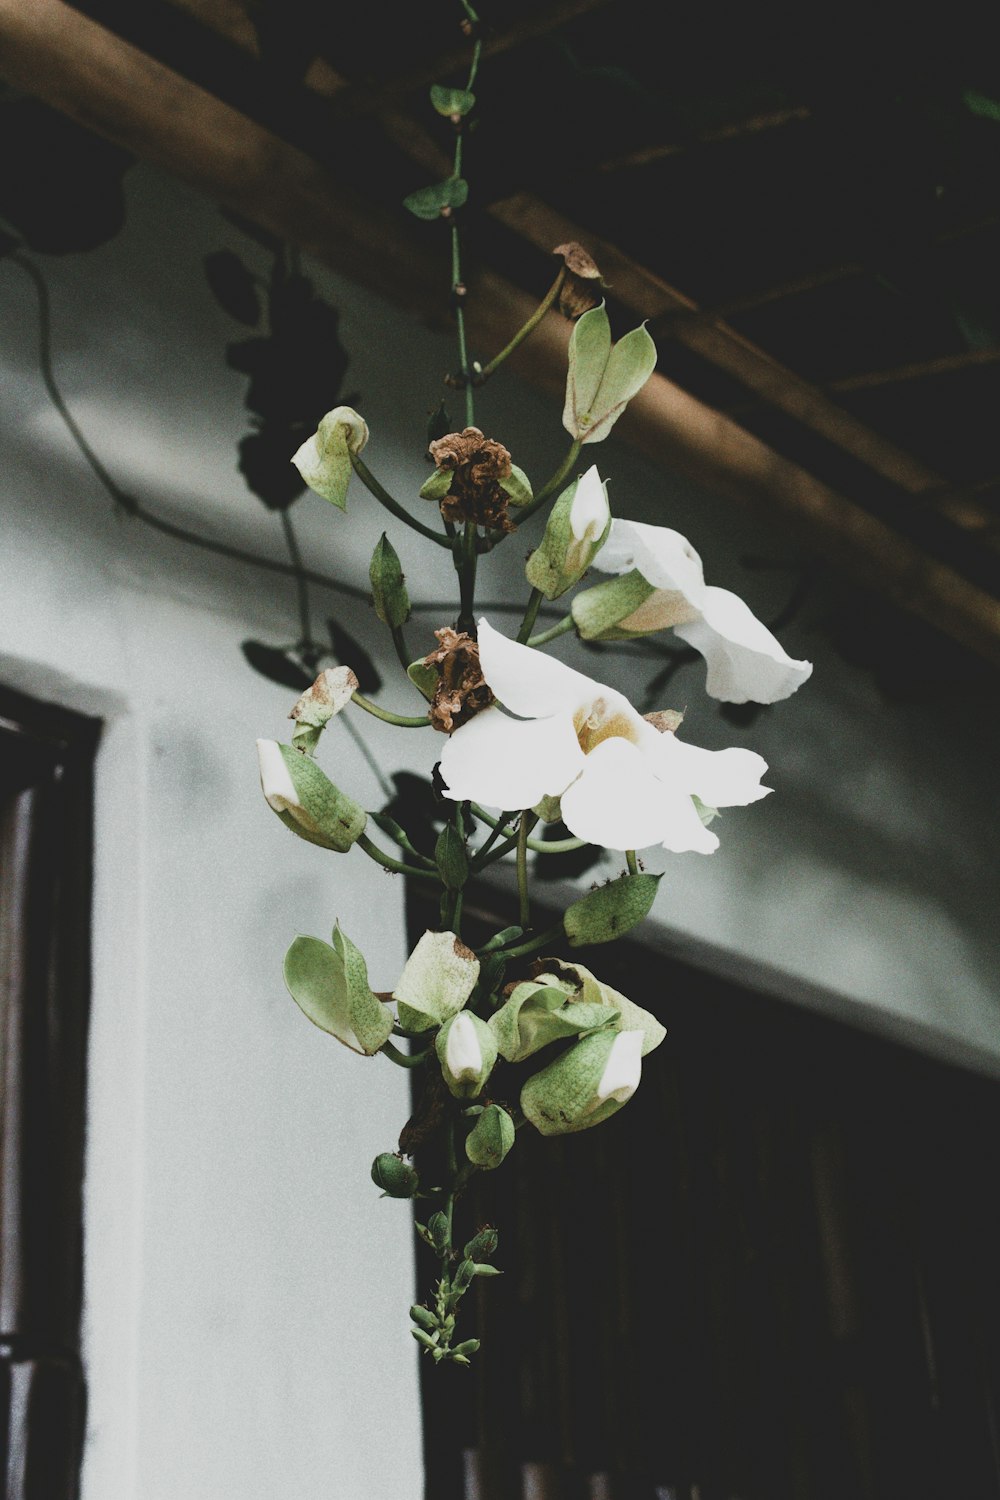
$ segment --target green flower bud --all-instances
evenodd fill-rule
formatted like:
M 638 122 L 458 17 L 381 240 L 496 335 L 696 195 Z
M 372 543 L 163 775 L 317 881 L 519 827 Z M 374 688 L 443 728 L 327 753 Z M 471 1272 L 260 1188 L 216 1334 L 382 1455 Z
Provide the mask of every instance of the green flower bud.
M 511 474 L 499 479 L 500 486 L 507 496 L 510 504 L 516 507 L 528 504 L 533 498 L 532 488 L 525 471 L 511 462 Z
M 347 852 L 364 831 L 367 819 L 364 811 L 350 798 L 333 785 L 313 759 L 294 748 L 267 740 L 257 740 L 262 790 L 268 803 L 285 825 L 302 838 L 321 847 L 341 853 Z
M 498 1231 L 491 1226 L 486 1226 L 477 1233 L 464 1247 L 464 1257 L 478 1262 L 493 1255 L 498 1247 Z
M 439 1211 L 430 1217 L 427 1227 L 432 1243 L 440 1252 L 448 1247 L 449 1227 L 449 1219 L 443 1212 Z
M 427 1332 L 433 1332 L 438 1329 L 439 1323 L 436 1315 L 429 1309 L 422 1305 L 416 1305 L 410 1308 L 411 1319 Z
M 373 552 L 369 572 L 375 610 L 380 620 L 394 629 L 405 624 L 410 614 L 410 603 L 399 558 L 384 532 Z
M 680 591 L 656 588 L 636 569 L 583 591 L 574 598 L 571 607 L 574 623 L 581 638 L 589 640 L 621 640 L 637 638 L 654 632 L 701 619 L 700 614 Z
M 574 1133 L 600 1123 L 621 1108 L 635 1092 L 641 1077 L 642 1033 L 638 1031 L 615 1032 L 606 1030 L 582 1039 L 526 1082 L 521 1092 L 520 1103 L 526 1118 L 544 1135 Z
M 363 418 L 350 407 L 340 406 L 327 413 L 321 420 L 316 434 L 301 446 L 291 460 L 309 487 L 342 510 L 346 509 L 346 497 L 352 470 L 351 455 L 360 453 L 368 442 L 369 430 Z
M 500 1165 L 510 1150 L 515 1141 L 515 1125 L 509 1113 L 498 1105 L 491 1104 L 479 1116 L 465 1143 L 467 1159 L 479 1168 L 492 1169 Z
M 479 977 L 480 966 L 475 954 L 450 931 L 439 933 L 425 932 L 407 961 L 394 993 L 399 1009 L 399 1021 L 409 1031 L 423 1031 L 441 1025 L 464 1007 Z
M 420 497 L 432 501 L 440 501 L 449 491 L 453 477 L 453 470 L 438 467 L 430 476 L 420 488 L 419 493 Z
M 542 542 L 529 558 L 526 567 L 527 581 L 549 600 L 557 598 L 578 581 L 587 570 L 606 539 L 611 525 L 611 515 L 606 493 L 606 484 L 601 481 L 595 465 L 563 491 L 550 512 Z
M 298 936 L 288 949 L 284 962 L 284 980 L 289 992 L 309 1020 L 353 1050 L 369 1057 L 379 1051 L 392 1032 L 393 1018 L 390 1009 L 378 1000 L 369 987 L 365 959 L 337 925 L 333 937 L 333 946 L 309 936 Z
M 470 1012 L 462 1010 L 441 1028 L 435 1040 L 435 1048 L 446 1084 L 453 1095 L 460 1098 L 474 1098 L 480 1093 L 492 1070 L 497 1058 L 496 1042 L 487 1024 Z
M 653 370 L 656 360 L 655 344 L 643 325 L 612 345 L 609 320 L 603 304 L 585 313 L 575 324 L 569 347 L 569 365 L 563 423 L 569 434 L 583 443 L 603 440 L 630 400 L 646 382 Z
M 567 908 L 563 920 L 564 930 L 571 946 L 587 946 L 615 940 L 642 921 L 652 906 L 661 876 L 646 874 L 627 874 L 598 888 Z
M 419 1176 L 415 1168 L 398 1154 L 382 1153 L 374 1159 L 371 1170 L 371 1178 L 386 1196 L 405 1199 L 413 1197 L 419 1188 Z
M 447 823 L 436 840 L 435 853 L 435 862 L 444 887 L 450 891 L 458 891 L 463 887 L 468 876 L 468 859 L 464 841 L 453 823 Z

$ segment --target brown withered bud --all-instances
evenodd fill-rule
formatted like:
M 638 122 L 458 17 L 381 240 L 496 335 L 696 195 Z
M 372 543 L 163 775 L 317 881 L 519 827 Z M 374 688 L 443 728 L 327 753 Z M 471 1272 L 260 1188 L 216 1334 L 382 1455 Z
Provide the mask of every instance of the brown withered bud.
M 577 242 L 568 242 L 554 248 L 552 254 L 563 257 L 566 273 L 559 295 L 559 307 L 564 316 L 572 320 L 579 318 L 583 313 L 598 305 L 601 299 L 598 289 L 607 285 L 598 267 L 588 252 Z
M 683 712 L 672 710 L 662 710 L 643 715 L 644 719 L 648 722 L 660 733 L 675 732 L 683 721 L 684 717 Z
M 435 729 L 449 734 L 494 702 L 494 695 L 484 680 L 480 666 L 478 645 L 470 635 L 446 627 L 434 632 L 440 647 L 424 658 L 424 665 L 434 667 L 438 673 L 438 680 L 429 713 L 430 721 Z
M 450 488 L 440 502 L 441 514 L 446 520 L 459 523 L 469 521 L 486 528 L 512 531 L 514 527 L 508 516 L 508 498 L 499 482 L 511 475 L 511 455 L 502 443 L 486 437 L 477 427 L 467 427 L 463 431 L 449 434 L 431 443 L 429 449 L 437 468 L 452 471 Z

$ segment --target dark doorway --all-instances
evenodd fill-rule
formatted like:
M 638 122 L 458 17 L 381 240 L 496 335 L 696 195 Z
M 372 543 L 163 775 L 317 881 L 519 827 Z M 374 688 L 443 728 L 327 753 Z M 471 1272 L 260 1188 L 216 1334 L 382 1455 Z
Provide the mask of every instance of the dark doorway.
M 481 1176 L 459 1209 L 464 1224 L 496 1223 L 504 1278 L 477 1285 L 481 1349 L 470 1372 L 422 1363 L 428 1500 L 881 1500 L 997 1500 L 1000 1495 L 1000 1085 L 628 942 L 574 955 L 666 1023 L 668 1040 L 646 1060 L 641 1088 L 620 1115 L 589 1132 L 546 1141 L 525 1130 L 501 1170 Z M 419 1268 L 422 1287 L 434 1273 L 430 1259 Z M 418 931 L 433 914 L 413 912 Z
M 0 1107 L 0 1448 L 5 1500 L 73 1500 L 77 1494 L 84 1419 L 85 1391 L 80 1359 L 83 1155 L 86 1045 L 90 984 L 93 770 L 100 723 L 0 689 L 0 972 L 2 1016 Z

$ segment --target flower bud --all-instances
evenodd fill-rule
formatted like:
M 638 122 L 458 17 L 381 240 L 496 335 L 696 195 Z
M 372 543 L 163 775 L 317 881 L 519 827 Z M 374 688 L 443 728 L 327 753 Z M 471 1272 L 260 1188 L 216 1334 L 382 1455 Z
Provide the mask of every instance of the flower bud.
M 656 588 L 636 569 L 579 593 L 572 602 L 571 610 L 578 634 L 585 640 L 621 640 L 637 638 L 657 631 L 698 620 L 700 616 L 680 591 Z
M 380 620 L 394 629 L 405 624 L 410 614 L 410 603 L 399 558 L 384 532 L 373 552 L 369 572 L 375 610 Z
M 600 1123 L 618 1110 L 634 1093 L 640 1081 L 643 1034 L 638 1031 L 604 1031 L 581 1040 L 525 1083 L 520 1096 L 521 1107 L 528 1120 L 545 1136 L 576 1132 Z
M 341 666 L 321 672 L 310 688 L 300 696 L 288 716 L 296 721 L 292 736 L 292 746 L 306 755 L 312 754 L 327 723 L 349 703 L 359 684 L 356 674 L 349 667 Z
M 388 1006 L 379 1001 L 370 989 L 364 957 L 337 925 L 333 935 L 333 946 L 309 936 L 297 936 L 287 951 L 284 962 L 284 980 L 289 992 L 309 1020 L 353 1050 L 369 1056 L 379 1051 L 392 1032 L 393 1018 Z
M 374 1159 L 371 1170 L 372 1179 L 386 1196 L 405 1199 L 414 1197 L 419 1185 L 419 1176 L 414 1167 L 397 1154 L 389 1153 L 382 1153 Z
M 500 1165 L 514 1144 L 515 1128 L 513 1120 L 507 1111 L 492 1103 L 479 1116 L 465 1143 L 466 1156 L 470 1162 L 483 1169 L 493 1169 Z M 463 1019 L 457 1016 L 456 1021 Z
M 492 1033 L 486 1023 L 468 1011 L 461 1011 L 441 1028 L 435 1042 L 435 1047 L 445 1082 L 454 1096 L 461 1098 L 472 1098 L 480 1093 L 492 1070 L 497 1058 L 497 1047 Z
M 328 412 L 321 420 L 317 432 L 300 447 L 291 460 L 308 486 L 342 510 L 346 509 L 347 492 L 352 470 L 351 456 L 359 454 L 368 442 L 369 429 L 362 417 L 350 407 L 340 406 Z
M 600 480 L 596 465 L 562 491 L 550 514 L 542 542 L 529 558 L 526 567 L 527 581 L 551 600 L 560 596 L 582 577 L 605 541 L 611 526 L 611 515 L 606 492 L 606 484 Z
M 298 750 L 269 740 L 257 740 L 262 790 L 268 803 L 286 825 L 300 837 L 321 847 L 342 853 L 347 852 L 364 831 L 367 819 L 365 812 L 350 798 L 339 790 L 312 759 Z
M 478 1262 L 493 1255 L 498 1247 L 498 1231 L 491 1226 L 486 1226 L 475 1235 L 464 1247 L 464 1256 Z
M 479 959 L 451 931 L 437 933 L 425 932 L 407 961 L 393 996 L 397 1000 L 400 1024 L 409 1031 L 424 1031 L 442 1024 L 463 1009 L 478 979 L 480 968 Z

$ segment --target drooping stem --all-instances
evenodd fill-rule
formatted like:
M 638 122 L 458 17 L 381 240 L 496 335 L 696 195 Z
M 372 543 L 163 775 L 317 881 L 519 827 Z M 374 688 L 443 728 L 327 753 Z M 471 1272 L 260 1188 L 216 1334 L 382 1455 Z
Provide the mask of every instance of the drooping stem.
M 395 652 L 402 668 L 407 673 L 412 660 L 408 652 L 402 626 L 391 626 L 390 629 Z
M 533 587 L 516 640 L 520 643 L 527 643 L 536 620 L 543 597 L 542 590 Z
M 547 630 L 529 639 L 526 644 L 531 647 L 538 647 L 543 645 L 563 634 L 567 633 L 574 628 L 573 614 L 569 613 Z
M 420 869 L 392 858 L 371 841 L 363 832 L 356 841 L 357 847 L 361 848 L 369 857 L 389 871 L 424 880 L 431 880 L 439 884 L 437 873 Z
M 433 1049 L 429 1047 L 415 1053 L 407 1054 L 398 1049 L 391 1041 L 387 1040 L 381 1047 L 380 1052 L 397 1065 L 404 1068 L 413 1068 L 423 1065 Z
M 528 505 L 521 507 L 518 513 L 518 522 L 519 526 L 547 502 L 551 495 L 563 485 L 580 454 L 582 443 L 578 440 L 574 440 L 564 459 L 554 473 Z
M 566 270 L 565 265 L 560 270 L 553 283 L 538 307 L 501 351 L 485 366 L 474 374 L 474 385 L 483 385 L 499 367 L 531 334 L 542 320 L 555 301 L 565 280 Z
M 451 547 L 448 538 L 433 530 L 408 513 L 384 488 L 371 472 L 359 455 L 351 453 L 351 463 L 355 472 L 375 498 L 395 517 L 437 545 L 444 547 Z
M 536 937 L 516 946 L 503 950 L 505 959 L 518 958 L 537 951 L 542 948 L 563 938 L 564 934 L 563 923 L 559 922 L 550 927 Z
M 398 727 L 411 728 L 421 728 L 430 726 L 430 721 L 428 715 L 418 716 L 405 716 L 396 714 L 375 704 L 356 690 L 352 695 L 351 701 L 366 712 L 383 721 Z

